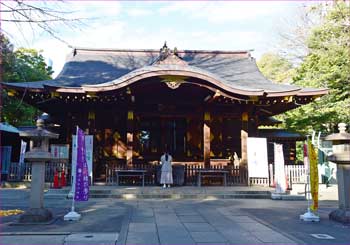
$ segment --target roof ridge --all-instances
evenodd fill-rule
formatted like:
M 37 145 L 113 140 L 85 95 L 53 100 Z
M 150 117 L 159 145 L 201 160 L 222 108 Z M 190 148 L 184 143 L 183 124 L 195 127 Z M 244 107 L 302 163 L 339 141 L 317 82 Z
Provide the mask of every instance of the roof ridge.
M 104 52 L 108 51 L 117 52 L 155 52 L 159 53 L 159 49 L 128 49 L 108 48 L 99 48 L 79 47 L 70 47 L 74 50 L 81 51 L 99 51 Z M 177 50 L 178 53 L 205 53 L 224 54 L 242 54 L 247 53 L 245 54 L 249 54 L 255 49 L 243 50 L 195 50 L 186 49 L 182 50 Z

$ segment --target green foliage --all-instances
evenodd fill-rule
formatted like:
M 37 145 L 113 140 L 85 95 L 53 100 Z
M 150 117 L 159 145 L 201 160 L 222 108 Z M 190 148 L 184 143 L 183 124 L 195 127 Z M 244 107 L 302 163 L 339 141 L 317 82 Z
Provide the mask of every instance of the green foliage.
M 261 72 L 269 79 L 275 82 L 282 83 L 287 83 L 291 81 L 295 71 L 294 70 L 292 64 L 286 59 L 282 57 L 277 54 L 271 53 L 267 53 L 262 55 L 262 56 L 257 63 L 258 66 Z
M 305 133 L 309 133 L 313 130 L 329 133 L 337 131 L 337 124 L 340 122 L 350 123 L 350 6 L 342 2 L 340 3 L 336 2 L 328 8 L 326 14 L 322 17 L 321 24 L 313 28 L 307 40 L 307 46 L 310 52 L 304 59 L 300 66 L 296 68 L 292 83 L 303 87 L 324 88 L 329 88 L 329 94 L 314 102 L 309 104 L 287 112 L 279 116 L 280 120 L 284 121 L 284 126 L 289 130 Z M 270 73 L 266 72 L 265 75 L 273 80 Z M 277 62 L 276 67 L 281 65 Z
M 323 20 L 320 26 L 315 27 L 309 37 L 307 44 L 311 52 L 305 57 L 304 61 L 298 69 L 296 75 L 293 79 L 295 84 L 308 87 L 325 88 L 329 88 L 329 94 L 325 96 L 320 100 L 287 113 L 286 116 L 286 127 L 305 132 L 311 129 L 327 132 L 332 132 L 336 130 L 336 125 L 340 122 L 350 123 L 350 7 L 344 3 L 335 3 L 328 11 Z
M 13 46 L 5 36 L 1 34 L 0 36 L 1 42 L 1 55 L 3 59 L 3 72 L 2 80 L 6 82 L 30 82 L 51 79 L 51 74 L 53 73 L 52 68 L 47 66 L 43 57 L 40 52 L 39 52 L 34 49 L 27 49 L 21 48 L 13 52 Z M 16 126 L 23 125 L 33 125 L 37 116 L 40 112 L 35 108 L 29 105 L 23 103 L 22 99 L 20 99 L 13 97 L 9 97 L 6 91 L 2 91 L 2 103 L 1 120 Z
M 53 72 L 51 67 L 46 65 L 44 58 L 41 53 L 34 49 L 18 48 L 14 53 L 14 57 L 13 62 L 9 68 L 9 70 L 5 70 L 4 75 L 4 81 L 17 82 L 34 81 L 38 81 L 51 79 L 51 76 Z

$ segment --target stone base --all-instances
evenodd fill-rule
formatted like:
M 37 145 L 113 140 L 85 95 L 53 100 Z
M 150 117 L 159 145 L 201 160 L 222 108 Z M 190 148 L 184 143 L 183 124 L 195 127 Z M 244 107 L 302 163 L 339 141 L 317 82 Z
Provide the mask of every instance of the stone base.
M 50 221 L 53 217 L 51 212 L 47 209 L 43 208 L 32 208 L 28 210 L 19 217 L 19 223 L 42 223 Z
M 338 209 L 333 211 L 329 214 L 329 219 L 339 222 L 343 223 L 350 224 L 350 210 Z
M 309 210 L 307 212 L 302 215 L 300 215 L 300 219 L 307 222 L 318 222 L 320 221 L 320 217 L 317 215 L 313 213 Z

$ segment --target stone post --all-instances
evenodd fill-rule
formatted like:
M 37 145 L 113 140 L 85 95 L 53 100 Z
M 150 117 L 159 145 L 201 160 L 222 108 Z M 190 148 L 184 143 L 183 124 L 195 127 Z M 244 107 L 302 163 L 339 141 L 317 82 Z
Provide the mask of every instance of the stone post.
M 329 218 L 333 220 L 345 223 L 350 223 L 350 134 L 346 132 L 346 123 L 339 123 L 339 133 L 327 136 L 325 140 L 332 141 L 333 145 L 333 153 L 328 158 L 328 160 L 337 164 L 337 175 L 338 189 L 339 209 L 333 211 L 329 214 Z
M 44 197 L 45 169 L 45 162 L 51 159 L 51 155 L 48 151 L 50 138 L 58 138 L 58 135 L 43 129 L 44 123 L 43 119 L 37 119 L 37 128 L 33 130 L 29 131 L 20 132 L 20 137 L 26 137 L 30 138 L 32 147 L 30 151 L 25 154 L 25 160 L 32 162 L 32 174 L 31 187 L 29 209 L 25 213 L 20 216 L 19 221 L 21 223 L 28 223 L 47 222 L 52 219 L 52 213 L 48 209 L 44 208 Z

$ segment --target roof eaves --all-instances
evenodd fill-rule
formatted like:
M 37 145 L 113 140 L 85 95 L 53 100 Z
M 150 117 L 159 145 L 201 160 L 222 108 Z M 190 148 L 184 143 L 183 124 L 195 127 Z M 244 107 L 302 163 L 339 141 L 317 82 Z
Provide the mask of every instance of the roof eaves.
M 329 89 L 318 89 L 314 88 L 316 89 L 310 88 L 305 88 L 301 89 L 297 95 L 300 96 L 310 96 L 321 95 L 319 96 L 325 95 L 329 93 Z

